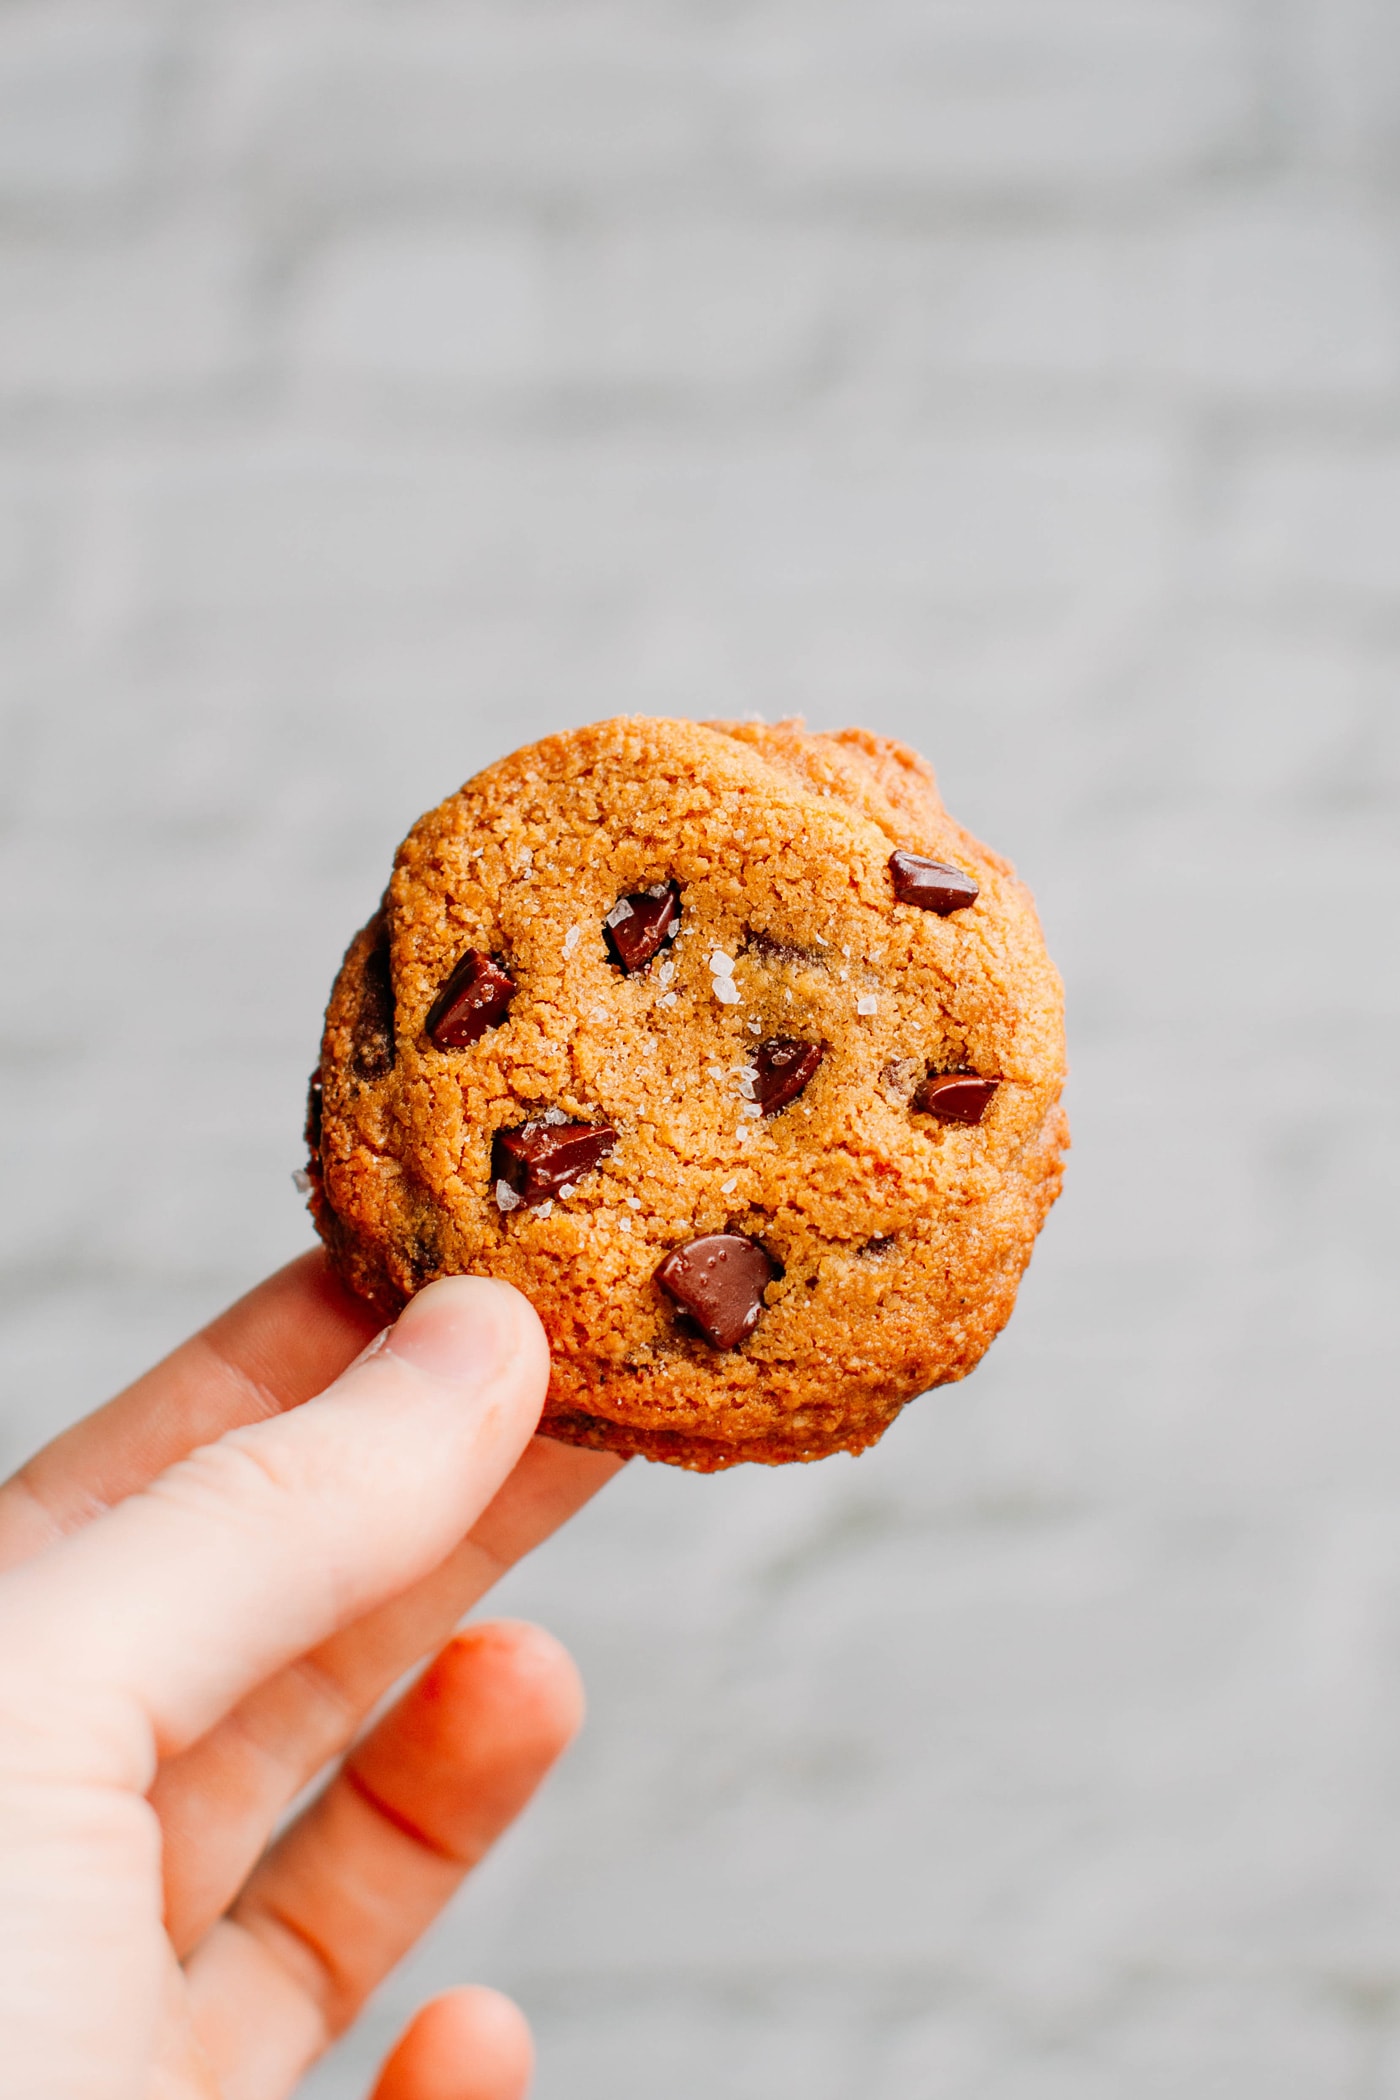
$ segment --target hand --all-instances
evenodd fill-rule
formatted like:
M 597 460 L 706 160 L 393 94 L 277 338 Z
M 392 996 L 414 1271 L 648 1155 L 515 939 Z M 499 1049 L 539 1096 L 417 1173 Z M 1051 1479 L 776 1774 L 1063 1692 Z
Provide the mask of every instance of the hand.
M 542 1630 L 509 1623 L 451 1631 L 497 1576 L 595 1492 L 617 1461 L 533 1437 L 548 1380 L 545 1338 L 527 1302 L 504 1284 L 458 1277 L 429 1286 L 362 1356 L 373 1322 L 339 1291 L 318 1252 L 281 1271 L 100 1412 L 58 1439 L 0 1490 L 0 2081 L 8 2100 L 279 2100 L 355 2013 L 521 1807 L 577 1726 L 582 1701 L 570 1658 Z M 374 2100 L 520 2100 L 531 2073 L 528 2029 L 510 2001 L 484 1990 L 455 1990 L 421 2010 L 382 2070 Z M 369 1711 L 400 1675 L 446 1641 L 428 1670 L 351 1751 L 320 1796 L 272 1843 L 273 1826 L 301 1789 L 350 1745 Z

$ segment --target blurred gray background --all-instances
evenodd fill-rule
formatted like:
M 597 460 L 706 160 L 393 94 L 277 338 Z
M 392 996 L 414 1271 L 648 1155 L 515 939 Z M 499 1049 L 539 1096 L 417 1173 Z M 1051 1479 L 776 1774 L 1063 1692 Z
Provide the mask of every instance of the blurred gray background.
M 804 714 L 906 736 L 933 757 L 954 811 L 1019 862 L 1070 990 L 1076 1152 L 1011 1328 L 971 1383 L 926 1397 L 868 1457 L 704 1480 L 638 1464 L 499 1598 L 571 1642 L 592 1691 L 590 1729 L 548 1793 L 311 2091 L 348 2100 L 418 1994 L 469 1974 L 516 1991 L 538 2028 L 541 2100 L 1385 2100 L 1400 2096 L 1400 1423 L 1394 1367 L 1397 676 L 1400 665 L 1400 12 L 1391 0 L 202 0 L 0 3 L 0 902 L 3 966 L 3 1451 L 10 1464 L 308 1238 L 291 1175 L 324 992 L 411 819 L 485 761 L 535 734 L 614 711 Z

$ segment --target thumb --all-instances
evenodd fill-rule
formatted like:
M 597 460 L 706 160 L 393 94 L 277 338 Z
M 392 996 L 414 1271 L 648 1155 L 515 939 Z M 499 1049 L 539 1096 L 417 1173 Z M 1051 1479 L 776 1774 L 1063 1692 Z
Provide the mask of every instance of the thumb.
M 537 1427 L 549 1374 L 544 1330 L 527 1301 L 506 1284 L 479 1278 L 450 1278 L 430 1285 L 324 1394 L 287 1414 L 233 1431 L 185 1458 L 97 1521 L 0 1581 L 0 1667 L 28 1682 L 61 1677 L 69 1690 L 114 1694 L 133 1727 L 98 1731 L 105 1777 L 147 1787 L 155 1759 L 188 1745 L 259 1681 L 435 1567 L 496 1494 Z

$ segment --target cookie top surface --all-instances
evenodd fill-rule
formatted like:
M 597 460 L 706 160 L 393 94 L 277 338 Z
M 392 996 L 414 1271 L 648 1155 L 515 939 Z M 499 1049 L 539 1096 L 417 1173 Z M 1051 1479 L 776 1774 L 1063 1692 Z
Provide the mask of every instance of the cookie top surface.
M 555 1360 L 545 1425 L 558 1435 L 700 1467 L 812 1457 L 873 1442 L 907 1398 L 970 1369 L 1007 1317 L 1034 1235 L 1060 1184 L 1061 993 L 1026 892 L 1007 865 L 948 819 L 923 760 L 867 733 L 623 718 L 548 739 L 492 766 L 418 822 L 400 850 L 382 910 L 352 945 L 330 1001 L 313 1120 L 313 1212 L 343 1276 L 388 1312 L 439 1273 L 495 1273 L 526 1291 L 546 1321 Z

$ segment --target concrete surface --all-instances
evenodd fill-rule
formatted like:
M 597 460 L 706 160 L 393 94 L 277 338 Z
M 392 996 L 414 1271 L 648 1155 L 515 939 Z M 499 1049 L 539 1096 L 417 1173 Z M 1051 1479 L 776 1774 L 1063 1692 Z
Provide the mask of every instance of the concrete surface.
M 1394 1368 L 1397 677 L 1400 648 L 1400 15 L 1383 0 L 384 0 L 8 0 L 0 9 L 0 916 L 4 931 L 3 1453 L 11 1463 L 307 1237 L 289 1177 L 324 990 L 410 819 L 490 756 L 550 727 L 620 709 L 861 720 L 926 748 L 956 812 L 1016 859 L 1035 887 L 1071 993 L 1076 1153 L 1013 1326 L 971 1384 L 925 1398 L 870 1457 L 702 1482 L 640 1465 L 500 1596 L 572 1642 L 592 1690 L 590 1731 L 547 1795 L 309 2093 L 348 2100 L 416 1995 L 466 1974 L 515 1990 L 538 2026 L 545 2100 L 1391 2100 L 1400 2095 L 1400 1414 Z

